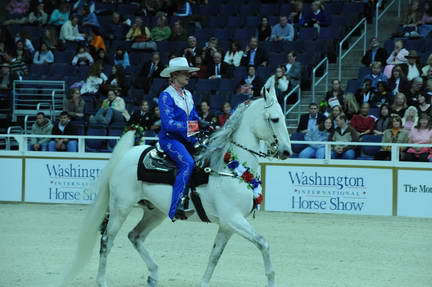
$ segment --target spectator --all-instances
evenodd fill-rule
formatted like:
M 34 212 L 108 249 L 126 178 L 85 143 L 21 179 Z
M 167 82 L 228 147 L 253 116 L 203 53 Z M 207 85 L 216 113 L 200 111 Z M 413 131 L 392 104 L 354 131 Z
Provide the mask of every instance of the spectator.
M 33 60 L 33 64 L 39 64 L 37 65 L 44 64 L 50 64 L 54 63 L 54 56 L 52 52 L 48 47 L 46 43 L 42 42 L 39 49 L 34 55 Z
M 104 54 L 107 50 L 104 39 L 103 38 L 98 28 L 92 28 L 90 34 L 89 41 L 89 45 L 91 49 L 91 50 L 96 51 L 103 50 L 104 52 Z
M 28 16 L 25 16 L 21 18 L 15 19 L 11 19 L 4 22 L 4 25 L 19 24 L 43 25 L 47 24 L 48 19 L 48 15 L 44 10 L 44 3 L 42 2 L 37 2 L 37 3 Z
M 385 64 L 388 57 L 386 50 L 384 48 L 380 47 L 380 43 L 377 38 L 373 37 L 370 41 L 370 44 L 369 48 L 364 56 L 363 56 L 362 60 L 362 64 L 366 66 L 366 67 L 370 67 L 374 62 L 380 62 L 382 66 L 383 65 Z
M 80 0 L 74 1 L 76 0 L 72 1 L 75 2 L 72 6 L 72 10 L 76 13 L 80 15 L 84 14 L 84 10 L 87 9 L 91 12 L 94 12 L 95 10 L 95 5 L 94 1 L 90 0 Z M 71 0 L 67 0 L 64 2 L 68 2 Z M 104 2 L 103 0 L 102 2 Z
M 335 106 L 333 107 L 332 116 L 335 109 L 337 109 L 341 111 L 337 114 L 339 114 L 343 112 L 349 120 L 353 117 L 352 116 L 358 113 L 360 108 L 359 109 L 359 104 L 355 97 L 353 93 L 345 93 L 344 96 L 344 100 L 342 108 L 339 106 Z M 336 116 L 332 117 L 335 118 L 335 117 Z M 335 125 L 336 127 L 336 122 Z
M 25 50 L 24 47 L 24 43 L 21 39 L 16 42 L 16 47 L 14 51 L 12 53 L 12 59 L 10 62 L 11 74 L 15 74 L 19 77 L 21 77 L 28 74 L 28 68 L 29 66 L 32 62 L 32 57 L 29 51 Z
M 326 93 L 325 99 L 327 102 L 329 107 L 331 108 L 335 106 L 342 106 L 344 103 L 344 97 L 343 99 L 344 92 L 341 87 L 341 84 L 339 80 L 333 80 L 332 83 L 332 89 Z
M 4 64 L 0 64 L 1 68 L 0 87 L 0 94 L 7 94 L 11 91 L 13 81 L 17 79 L 17 76 L 11 72 L 11 67 L 9 63 L 2 63 Z
M 129 113 L 126 109 L 126 106 L 124 100 L 116 94 L 114 90 L 110 90 L 107 94 L 107 98 L 103 101 L 101 106 L 97 112 L 95 116 L 90 116 L 90 123 L 94 124 L 101 123 L 107 125 L 111 124 L 113 122 L 120 122 L 129 121 L 130 117 Z
M 182 17 L 191 16 L 192 14 L 192 10 L 189 1 L 185 0 L 181 0 L 177 1 L 177 9 L 175 13 L 173 15 L 178 17 Z
M 322 122 L 318 123 L 318 128 L 308 130 L 305 136 L 305 141 L 328 141 L 332 135 L 333 131 L 333 124 L 331 119 L 327 118 Z M 325 159 L 325 146 L 321 144 L 311 144 L 300 152 L 299 158 L 310 158 Z
M 405 76 L 405 74 L 400 66 L 395 66 L 392 71 L 392 75 L 388 81 L 388 87 L 392 94 L 395 95 L 399 93 L 406 93 L 410 88 L 410 84 L 409 82 Z
M 408 80 L 411 81 L 416 77 L 420 77 L 421 71 L 421 66 L 419 63 L 419 58 L 416 51 L 414 50 L 410 50 L 408 56 L 407 54 L 406 59 L 408 59 L 408 62 L 406 64 L 402 64 L 401 67 L 403 68 Z
M 70 96 L 67 98 L 65 97 L 63 105 L 64 111 L 68 113 L 69 117 L 73 120 L 84 121 L 85 102 L 81 96 L 80 90 L 76 88 L 74 88 L 69 91 Z
M 418 2 L 417 0 L 412 2 L 410 6 L 407 14 L 401 25 L 402 31 L 402 35 L 407 38 L 415 38 L 419 37 L 418 30 L 418 24 L 422 16 L 419 8 L 419 0 Z
M 297 132 L 305 133 L 309 130 L 312 130 L 316 128 L 318 123 L 322 121 L 324 121 L 325 117 L 320 113 L 318 111 L 318 106 L 316 103 L 313 103 L 309 104 L 309 113 L 301 115 L 299 122 L 298 129 L 297 127 Z
M 79 20 L 78 16 L 74 15 L 75 16 L 72 16 L 70 20 L 66 21 L 62 26 L 60 32 L 60 40 L 64 42 L 68 41 L 73 42 L 77 42 L 84 41 L 85 39 L 84 34 L 80 34 L 78 26 Z
M 402 129 L 402 121 L 399 116 L 391 117 L 391 123 L 389 128 L 385 130 L 383 134 L 382 143 L 408 143 L 408 133 Z M 379 152 L 375 155 L 374 160 L 390 160 L 391 156 L 391 146 L 383 146 Z M 403 151 L 407 148 L 401 147 L 400 150 Z
M 200 105 L 200 110 L 199 115 L 202 120 L 204 120 L 208 122 L 216 122 L 216 118 L 215 117 L 210 111 L 210 107 L 207 101 L 202 101 Z
M 156 27 L 154 27 L 151 31 L 151 37 L 154 41 L 158 42 L 167 40 L 170 38 L 171 34 L 171 30 L 169 26 L 167 26 L 167 19 L 164 15 L 160 15 L 157 19 L 156 23 Z
M 150 129 L 152 122 L 152 118 L 153 116 L 151 110 L 150 112 L 149 104 L 147 100 L 143 100 L 141 104 L 140 110 L 133 112 L 129 120 L 128 124 L 131 125 L 139 125 L 145 129 L 143 130 L 150 130 Z
M 152 131 L 156 134 L 157 134 L 160 132 L 161 126 L 160 111 L 158 106 L 155 106 L 153 109 L 151 120 L 151 124 L 150 129 Z
M 293 24 L 299 24 L 303 17 L 303 2 L 301 1 L 293 1 L 292 4 L 292 10 L 289 17 L 289 21 Z
M 220 53 L 222 56 L 222 49 L 219 47 L 218 40 L 216 37 L 210 37 L 209 41 L 205 44 L 205 47 L 204 47 L 202 52 L 203 60 L 206 65 L 211 66 L 213 63 L 214 65 L 214 54 L 216 53 Z
M 280 16 L 279 21 L 279 23 L 272 27 L 272 30 L 270 38 L 271 41 L 293 41 L 294 37 L 294 29 L 293 25 L 288 23 L 288 20 L 286 16 Z
M 198 56 L 195 56 L 193 62 L 193 66 L 199 68 L 199 71 L 193 72 L 191 74 L 192 77 L 203 79 L 207 79 L 208 77 L 208 67 L 205 65 L 204 64 L 201 56 L 200 55 L 196 55 Z
M 52 123 L 51 122 L 48 118 L 46 118 L 44 113 L 42 112 L 38 112 L 36 116 L 36 120 L 32 126 L 31 133 L 33 135 L 51 135 L 53 127 Z M 29 150 L 32 151 L 46 151 L 48 150 L 48 146 L 49 138 L 30 138 L 30 143 Z
M 269 88 L 274 87 L 278 101 L 282 108 L 283 106 L 284 108 L 284 98 L 288 90 L 289 85 L 289 81 L 285 74 L 284 66 L 280 65 L 276 67 L 275 72 L 272 76 L 269 77 L 264 85 L 265 90 L 266 89 L 271 89 Z
M 113 12 L 112 16 L 111 21 L 110 23 L 103 26 L 104 35 L 110 40 L 121 40 L 126 32 L 126 29 L 131 23 L 130 19 L 126 19 L 121 16 L 118 12 Z
M 117 47 L 114 57 L 114 64 L 117 65 L 122 65 L 124 69 L 125 69 L 130 66 L 130 61 L 129 56 L 127 52 L 123 47 L 119 47 L 118 49 Z
M 355 93 L 355 98 L 358 104 L 360 105 L 364 103 L 369 103 L 370 105 L 373 99 L 374 95 L 371 85 L 371 80 L 369 79 L 365 79 L 361 88 L 357 90 L 356 95 Z
M 359 136 L 363 136 L 363 135 L 372 133 L 374 130 L 375 119 L 371 116 L 369 114 L 370 105 L 367 103 L 363 103 L 360 108 L 360 111 L 358 115 L 353 115 L 353 116 L 350 123 L 353 128 L 359 133 Z
M 235 109 L 236 109 L 239 104 L 253 97 L 254 95 L 254 91 L 251 84 L 243 84 L 237 89 L 237 93 L 231 97 L 232 103 L 233 103 L 232 108 Z
M 419 119 L 417 125 L 410 130 L 409 135 L 409 143 L 418 144 L 432 144 L 432 133 L 431 120 L 429 116 L 425 114 L 422 114 Z M 409 148 L 404 155 L 404 160 L 409 161 L 427 161 L 432 157 L 430 153 L 432 149 L 429 147 L 416 147 L 412 148 Z
M 160 60 L 160 56 L 159 52 L 153 52 L 152 57 L 150 61 L 144 63 L 140 70 L 136 79 L 136 86 L 140 88 L 144 89 L 144 93 L 148 93 L 149 90 L 151 85 L 154 78 L 159 78 L 160 74 L 164 67 L 163 66 Z
M 430 102 L 430 96 L 426 97 L 428 96 L 425 94 L 420 94 L 418 98 L 418 102 L 417 107 L 419 115 L 420 114 L 422 113 L 431 114 L 432 110 Z M 428 82 L 429 84 L 429 81 Z M 431 83 L 432 85 L 432 82 Z
M 229 102 L 225 102 L 223 106 L 223 113 L 219 115 L 218 114 L 217 121 L 218 126 L 223 127 L 225 123 L 228 119 L 230 116 L 232 112 L 231 106 Z
M 402 119 L 402 123 L 404 130 L 405 130 L 409 133 L 413 127 L 417 125 L 418 121 L 418 113 L 417 109 L 413 106 L 409 106 L 406 110 Z
M 382 71 L 382 67 L 380 62 L 373 62 L 371 68 L 371 73 L 366 75 L 363 79 L 363 81 L 367 79 L 371 80 L 371 87 L 372 87 L 374 91 L 377 87 L 378 82 L 387 82 L 388 78 L 386 77 Z
M 418 102 L 418 96 L 423 93 L 422 87 L 423 89 L 423 79 L 419 77 L 417 77 L 412 81 L 410 89 L 406 92 L 407 104 L 416 106 Z
M 208 73 L 209 75 L 209 79 L 228 78 L 230 75 L 230 69 L 229 65 L 224 62 L 222 62 L 222 56 L 219 52 L 215 52 L 213 56 L 213 65 L 209 65 Z
M 430 100 L 432 96 L 432 79 L 428 79 L 426 82 L 426 86 L 422 94 L 426 97 L 426 101 L 429 102 L 430 102 Z M 417 104 L 419 104 L 418 102 Z
M 187 35 L 185 30 L 180 20 L 175 20 L 177 21 L 174 21 L 171 31 L 172 31 L 170 39 L 170 41 L 178 42 L 179 41 L 187 41 Z
M 17 16 L 23 15 L 27 13 L 29 9 L 30 5 L 30 1 L 28 0 L 10 0 L 10 1 L 6 6 L 6 8 L 10 15 Z
M 97 62 L 101 62 L 102 66 L 106 65 L 110 65 L 111 63 L 109 58 L 104 49 L 100 48 L 101 49 L 96 50 L 94 54 L 94 61 Z
M 100 29 L 101 27 L 99 21 L 96 14 L 95 15 L 94 8 L 92 12 L 90 8 L 90 7 L 86 5 L 84 5 L 82 9 L 82 13 L 83 17 L 82 22 L 83 27 L 89 27 L 93 29 L 95 29 L 93 28 Z
M 268 61 L 268 57 L 264 50 L 263 49 L 258 47 L 258 40 L 256 37 L 252 37 L 249 43 L 244 52 L 243 57 L 241 61 L 241 65 L 243 66 L 254 65 L 255 67 L 262 66 L 267 66 Z
M 60 138 L 65 135 L 68 136 L 77 135 L 77 132 L 73 125 L 70 122 L 70 118 L 67 112 L 64 111 L 60 113 L 59 119 L 54 125 L 52 131 L 52 135 L 59 136 L 50 141 L 48 145 L 48 151 L 58 151 L 77 152 L 77 140 L 68 138 Z
M 94 59 L 93 58 L 88 52 L 84 46 L 79 46 L 72 60 L 72 65 L 77 66 L 84 66 L 84 65 L 88 66 L 93 64 L 94 63 Z
M 421 38 L 422 37 L 427 37 L 432 30 L 432 4 L 429 2 L 425 2 L 424 11 L 422 17 L 418 23 L 418 32 Z
M 346 142 L 350 143 L 359 141 L 359 136 L 356 130 L 347 124 L 347 120 L 345 115 L 340 115 L 336 117 L 337 126 L 332 136 L 331 140 L 335 142 Z M 333 147 L 332 156 L 330 156 L 334 159 L 355 159 L 355 154 L 354 147 L 347 145 L 337 145 Z
M 392 117 L 397 116 L 398 116 L 401 118 L 402 118 L 406 110 L 407 106 L 407 102 L 405 94 L 401 93 L 398 93 L 394 98 L 394 100 L 390 110 L 390 114 Z
M 65 3 L 61 3 L 59 6 L 59 8 L 54 10 L 52 13 L 48 22 L 48 24 L 53 25 L 57 27 L 59 27 L 66 23 L 68 21 L 70 13 L 70 8 L 69 4 Z
M 254 96 L 258 97 L 260 94 L 261 89 L 263 84 L 261 79 L 260 77 L 256 75 L 256 70 L 255 66 L 251 65 L 249 65 L 247 71 L 247 75 L 240 81 L 240 85 L 242 86 L 248 84 L 246 85 L 251 85 L 251 87 L 254 91 Z
M 127 94 L 127 86 L 126 82 L 124 69 L 123 66 L 119 65 L 114 65 L 112 68 L 111 74 L 107 81 L 106 80 L 106 85 L 111 88 L 117 88 L 117 90 L 121 96 L 123 96 Z
M 302 68 L 300 61 L 296 61 L 297 57 L 297 55 L 295 51 L 289 51 L 287 55 L 288 62 L 285 65 L 286 75 L 288 79 L 290 82 L 290 89 L 292 89 L 295 87 L 300 84 Z
M 374 127 L 374 131 L 373 131 L 375 135 L 382 135 L 386 129 L 387 130 L 389 127 L 391 122 L 390 117 L 390 112 L 389 107 L 387 104 L 383 104 L 380 108 L 380 115 L 378 119 L 375 123 Z
M 198 55 L 200 55 L 201 57 L 202 51 L 201 49 L 197 47 L 197 41 L 195 37 L 193 36 L 189 36 L 187 41 L 188 43 L 188 47 L 184 49 L 183 57 L 184 56 L 188 61 L 190 65 L 193 61 L 193 58 Z
M 262 16 L 261 19 L 260 23 L 258 26 L 256 34 L 257 34 L 258 41 L 265 41 L 269 40 L 271 35 L 272 29 L 270 25 L 269 20 L 267 16 Z
M 390 78 L 392 69 L 395 65 L 404 64 L 408 62 L 408 60 L 406 57 L 410 53 L 404 48 L 403 47 L 403 41 L 401 40 L 395 40 L 394 45 L 394 49 L 390 55 L 387 59 L 386 63 L 387 63 L 384 70 L 384 75 L 388 78 Z
M 422 77 L 426 77 L 431 69 L 432 65 L 432 54 L 430 54 L 427 59 L 427 65 L 424 66 L 421 71 L 422 71 Z
M 371 107 L 375 108 L 379 108 L 384 104 L 389 104 L 390 102 L 390 94 L 388 91 L 387 83 L 383 82 L 379 82 L 377 86 L 377 90 L 374 92 L 373 97 L 370 103 Z
M 102 64 L 100 61 L 96 62 L 91 65 L 88 73 L 84 83 L 81 88 L 80 91 L 82 95 L 87 94 L 97 94 L 100 88 L 105 81 L 107 81 L 107 77 L 102 71 Z
M 327 27 L 329 24 L 329 20 L 327 15 L 323 8 L 324 8 L 320 1 L 313 1 L 311 7 L 311 13 L 305 15 L 300 21 L 300 25 L 307 27 L 314 27 L 318 29 L 321 27 Z
M 156 51 L 157 47 L 156 43 L 152 40 L 150 30 L 144 25 L 142 20 L 140 17 L 136 17 L 135 22 L 129 30 L 127 34 L 126 35 L 126 41 L 132 42 L 131 48 L 133 49 L 142 50 L 151 50 Z
M 224 58 L 224 62 L 230 65 L 235 67 L 239 67 L 240 65 L 241 60 L 243 56 L 243 52 L 240 48 L 240 45 L 238 41 L 235 40 L 231 42 L 231 44 L 230 49 L 226 52 Z
M 28 32 L 24 31 L 20 31 L 22 32 L 17 33 L 15 38 L 15 42 L 16 42 L 20 40 L 24 43 L 24 49 L 30 53 L 31 54 L 32 54 L 36 51 L 35 50 L 29 35 Z

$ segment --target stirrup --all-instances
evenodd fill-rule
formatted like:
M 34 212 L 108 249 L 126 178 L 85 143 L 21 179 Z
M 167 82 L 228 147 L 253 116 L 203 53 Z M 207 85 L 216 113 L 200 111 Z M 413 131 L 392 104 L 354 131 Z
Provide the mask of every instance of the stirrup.
M 194 210 L 189 208 L 185 208 L 183 201 L 184 201 L 184 197 L 179 203 L 176 210 L 176 213 L 173 219 L 173 223 L 176 219 L 183 220 L 187 220 L 188 218 L 189 217 L 193 215 L 195 211 Z

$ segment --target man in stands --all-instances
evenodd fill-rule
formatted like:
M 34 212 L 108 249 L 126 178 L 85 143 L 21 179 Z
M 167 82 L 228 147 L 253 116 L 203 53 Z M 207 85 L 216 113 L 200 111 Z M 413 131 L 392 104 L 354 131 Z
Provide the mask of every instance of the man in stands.
M 150 110 L 148 101 L 143 99 L 140 110 L 138 110 L 132 113 L 131 117 L 128 123 L 130 125 L 134 124 L 135 125 L 139 125 L 145 129 L 143 130 L 149 130 L 151 126 L 152 122 L 152 114 Z
M 196 37 L 192 36 L 189 36 L 187 41 L 188 43 L 188 47 L 184 49 L 183 57 L 185 57 L 188 61 L 189 65 L 191 65 L 195 56 L 197 55 L 201 55 L 202 50 L 201 49 L 197 47 L 197 41 Z
M 300 24 L 306 27 L 314 27 L 319 29 L 321 27 L 325 27 L 329 25 L 329 20 L 326 13 L 323 8 L 323 6 L 320 1 L 313 1 L 311 7 L 311 13 L 306 14 L 304 18 L 301 19 Z
M 361 105 L 360 111 L 358 115 L 353 115 L 353 116 L 350 122 L 352 128 L 354 128 L 359 134 L 359 136 L 372 133 L 374 129 L 375 119 L 371 116 L 369 115 L 369 111 L 370 105 L 366 102 Z
M 260 96 L 260 92 L 263 85 L 263 81 L 261 79 L 257 74 L 256 76 L 256 69 L 254 65 L 249 65 L 247 71 L 247 76 L 243 78 L 240 82 L 240 86 L 247 85 L 245 84 L 251 85 L 251 89 L 255 90 L 254 91 L 254 96 L 258 97 Z
M 318 106 L 316 103 L 312 103 L 310 104 L 309 105 L 309 112 L 310 113 L 301 115 L 297 131 L 298 132 L 306 133 L 308 130 L 312 130 L 317 128 L 317 123 L 319 123 L 325 120 L 325 116 L 318 112 Z
M 103 26 L 103 30 L 108 39 L 113 40 L 119 40 L 123 38 L 127 31 L 128 26 L 132 25 L 131 24 L 131 20 L 123 18 L 118 12 L 113 12 L 112 16 L 112 20 L 110 24 Z
M 144 93 L 148 93 L 149 90 L 153 79 L 156 78 L 160 78 L 160 74 L 164 67 L 161 62 L 160 60 L 160 56 L 159 52 L 153 52 L 152 57 L 150 61 L 144 63 L 136 79 L 136 87 L 144 89 Z
M 380 62 L 382 66 L 383 65 L 385 64 L 388 57 L 387 51 L 384 48 L 380 47 L 380 43 L 377 38 L 373 37 L 370 41 L 370 45 L 369 48 L 365 54 L 362 59 L 362 64 L 366 66 L 366 67 L 370 67 L 374 62 Z
M 44 113 L 42 112 L 38 112 L 36 116 L 36 120 L 32 126 L 31 133 L 33 135 L 51 135 L 53 127 L 52 123 L 51 122 L 48 118 L 46 118 Z M 29 146 L 29 150 L 34 151 L 46 151 L 48 150 L 48 146 L 49 138 L 31 138 L 30 141 Z
M 241 61 L 241 65 L 244 66 L 254 65 L 255 67 L 260 66 L 267 66 L 268 61 L 268 57 L 266 53 L 263 49 L 258 47 L 258 40 L 256 37 L 252 37 L 250 40 L 249 44 L 246 48 Z
M 371 68 L 371 73 L 366 75 L 363 79 L 363 82 L 368 79 L 371 80 L 371 87 L 374 89 L 372 90 L 376 90 L 378 82 L 387 82 L 388 80 L 387 78 L 382 71 L 382 66 L 380 62 L 373 62 Z
M 229 65 L 224 62 L 222 62 L 222 57 L 221 53 L 217 52 L 215 52 L 213 56 L 213 60 L 214 64 L 210 64 L 208 68 L 208 74 L 210 75 L 209 79 L 213 79 L 228 78 L 230 75 L 230 69 Z
M 297 55 L 295 51 L 290 51 L 287 56 L 288 60 L 287 64 L 285 64 L 286 75 L 290 83 L 290 89 L 294 88 L 296 85 L 300 84 L 302 67 L 300 62 L 296 61 Z
M 50 151 L 60 151 L 77 152 L 77 140 L 68 138 L 61 138 L 60 136 L 65 135 L 71 136 L 77 134 L 76 130 L 70 122 L 70 118 L 67 112 L 64 111 L 60 113 L 59 120 L 55 124 L 52 130 L 52 135 L 56 135 L 60 137 L 50 140 L 48 147 Z
M 288 20 L 286 16 L 280 16 L 279 23 L 272 27 L 272 32 L 270 37 L 270 41 L 293 41 L 294 37 L 294 29 L 293 25 L 288 23 Z
M 80 34 L 78 27 L 79 20 L 78 16 L 74 15 L 67 22 L 62 25 L 60 32 L 60 39 L 64 42 L 68 41 L 73 42 L 77 42 L 86 40 L 85 39 L 84 34 Z
M 423 79 L 421 77 L 417 77 L 413 79 L 410 89 L 406 92 L 404 93 L 406 96 L 408 105 L 412 105 L 416 106 L 418 103 L 418 96 L 423 93 L 424 83 Z
M 202 101 L 200 105 L 200 110 L 199 115 L 202 120 L 204 120 L 208 122 L 216 122 L 216 118 L 215 117 L 210 111 L 210 107 L 207 101 Z

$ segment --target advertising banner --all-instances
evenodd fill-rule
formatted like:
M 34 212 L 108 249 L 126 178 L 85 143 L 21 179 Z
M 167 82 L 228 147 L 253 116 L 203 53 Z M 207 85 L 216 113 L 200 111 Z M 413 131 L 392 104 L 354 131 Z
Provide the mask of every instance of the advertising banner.
M 398 204 L 397 208 L 398 216 L 428 217 L 432 217 L 432 181 L 431 177 L 432 173 L 432 169 L 430 170 L 398 170 Z
M 70 159 L 38 159 L 28 158 L 26 162 L 25 202 L 56 203 L 90 203 L 95 199 L 96 193 L 90 189 L 93 184 L 100 175 L 108 160 L 92 160 Z
M 267 165 L 265 173 L 265 210 L 270 211 L 279 211 L 344 214 L 381 215 L 392 215 L 392 169 L 380 169 L 341 167 L 321 167 L 309 166 Z
M 0 181 L 1 185 L 0 190 L 0 201 L 21 201 L 22 199 L 22 163 L 22 159 L 18 158 L 0 158 Z

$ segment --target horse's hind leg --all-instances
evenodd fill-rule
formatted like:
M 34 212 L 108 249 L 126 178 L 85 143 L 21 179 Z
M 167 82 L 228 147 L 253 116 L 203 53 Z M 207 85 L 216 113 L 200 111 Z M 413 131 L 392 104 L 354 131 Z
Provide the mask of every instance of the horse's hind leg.
M 217 264 L 227 244 L 233 233 L 231 230 L 220 227 L 217 233 L 213 247 L 209 258 L 209 262 L 206 270 L 201 280 L 200 287 L 209 287 L 209 282 L 213 274 Z
M 226 222 L 229 227 L 235 232 L 244 238 L 252 242 L 261 251 L 263 258 L 265 270 L 265 274 L 267 278 L 268 287 L 276 287 L 275 278 L 275 273 L 271 261 L 269 244 L 265 238 L 257 233 L 247 220 L 241 215 L 237 215 L 229 219 L 229 222 Z
M 124 222 L 131 210 L 131 207 L 124 208 L 116 207 L 111 207 L 110 210 L 109 220 L 105 231 L 101 239 L 100 256 L 99 267 L 97 277 L 97 282 L 99 287 L 107 287 L 106 274 L 107 257 L 113 245 L 114 240 Z
M 149 287 L 153 287 L 157 286 L 158 278 L 158 266 L 148 251 L 144 244 L 145 240 L 149 233 L 161 223 L 166 217 L 166 215 L 156 209 L 149 210 L 151 209 L 146 208 L 142 218 L 132 231 L 128 235 L 129 239 L 143 259 L 147 266 L 149 273 L 147 283 Z

